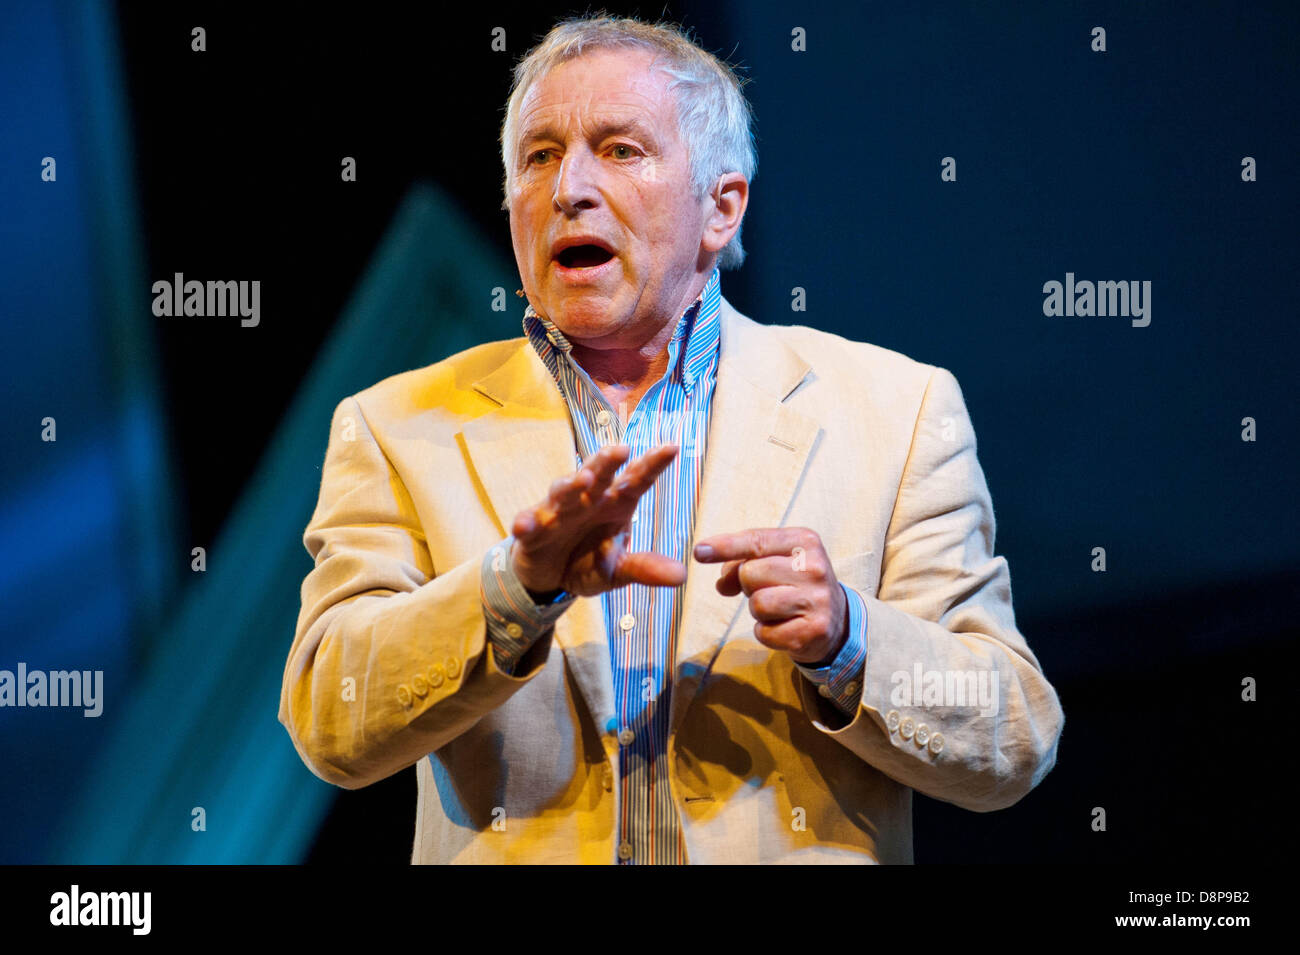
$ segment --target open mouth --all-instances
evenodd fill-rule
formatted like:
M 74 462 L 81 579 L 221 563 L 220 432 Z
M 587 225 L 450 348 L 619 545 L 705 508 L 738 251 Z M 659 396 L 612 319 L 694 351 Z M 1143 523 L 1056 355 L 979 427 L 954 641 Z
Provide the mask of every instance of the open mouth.
M 582 244 L 568 247 L 560 251 L 556 257 L 556 261 L 564 268 L 572 269 L 595 268 L 608 262 L 614 257 L 612 252 L 600 246 L 592 244 Z

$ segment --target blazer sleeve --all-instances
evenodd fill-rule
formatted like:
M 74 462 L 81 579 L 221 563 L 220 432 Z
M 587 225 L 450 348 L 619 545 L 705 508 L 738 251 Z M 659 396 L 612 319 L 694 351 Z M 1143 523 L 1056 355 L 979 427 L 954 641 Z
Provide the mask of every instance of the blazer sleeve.
M 804 679 L 800 681 L 804 708 L 817 727 L 883 773 L 921 793 L 978 812 L 1010 807 L 1038 784 L 1054 764 L 1064 716 L 1059 700 L 1015 622 L 1007 561 L 994 553 L 995 521 L 987 483 L 977 459 L 975 436 L 957 380 L 947 369 L 935 368 L 927 383 L 884 544 L 880 584 L 876 595 L 862 594 L 867 607 L 867 651 L 862 680 L 861 703 L 851 720 L 831 708 Z
M 440 572 L 433 567 L 425 535 L 406 487 L 375 439 L 356 397 L 342 400 L 334 412 L 317 506 L 302 540 L 316 564 L 301 585 L 301 609 L 283 677 L 279 715 L 304 763 L 320 778 L 348 789 L 360 788 L 398 772 L 451 741 L 536 676 L 547 656 L 553 630 L 531 646 L 511 675 L 498 668 L 488 642 L 481 593 L 482 555 Z

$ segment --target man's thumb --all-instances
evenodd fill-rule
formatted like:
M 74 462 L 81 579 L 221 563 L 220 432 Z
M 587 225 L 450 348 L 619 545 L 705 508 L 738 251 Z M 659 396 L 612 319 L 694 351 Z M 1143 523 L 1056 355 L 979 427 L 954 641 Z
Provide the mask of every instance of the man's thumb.
M 649 586 L 677 586 L 685 582 L 686 576 L 686 567 L 681 562 L 660 554 L 648 551 L 626 555 L 615 570 L 614 579 L 615 586 L 622 586 L 631 583 L 639 583 Z

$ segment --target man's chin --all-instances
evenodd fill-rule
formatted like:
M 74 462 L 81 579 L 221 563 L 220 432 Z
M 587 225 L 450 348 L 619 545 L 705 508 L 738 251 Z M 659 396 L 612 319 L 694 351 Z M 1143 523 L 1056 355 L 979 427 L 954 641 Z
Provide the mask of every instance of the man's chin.
M 618 324 L 616 316 L 619 312 L 614 296 L 602 290 L 594 289 L 568 290 L 553 298 L 552 311 L 547 317 L 568 336 L 579 339 L 599 338 L 614 330 Z

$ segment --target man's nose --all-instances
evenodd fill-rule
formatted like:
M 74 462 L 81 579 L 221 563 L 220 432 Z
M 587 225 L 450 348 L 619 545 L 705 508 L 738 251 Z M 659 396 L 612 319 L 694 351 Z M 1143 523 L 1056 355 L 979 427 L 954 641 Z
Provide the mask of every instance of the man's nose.
M 597 203 L 598 194 L 594 182 L 594 157 L 584 151 L 569 151 L 563 159 L 556 180 L 553 200 L 557 210 L 571 216 L 581 210 L 594 207 Z

